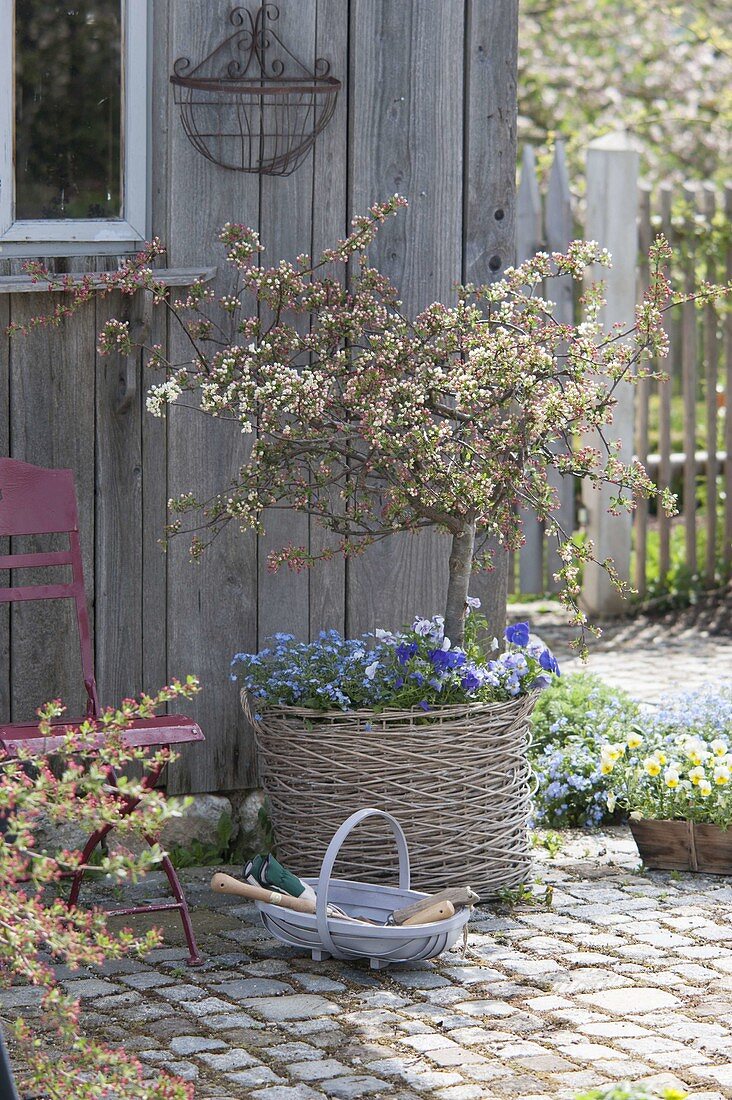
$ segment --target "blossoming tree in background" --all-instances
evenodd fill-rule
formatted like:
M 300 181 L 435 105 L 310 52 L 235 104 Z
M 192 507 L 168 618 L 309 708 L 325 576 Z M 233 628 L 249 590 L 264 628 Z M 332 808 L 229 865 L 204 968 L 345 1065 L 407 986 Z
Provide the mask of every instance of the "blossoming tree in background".
M 53 966 L 63 964 L 74 970 L 133 953 L 144 955 L 161 941 L 156 930 L 138 938 L 128 930 L 114 933 L 108 929 L 103 911 L 69 908 L 57 892 L 61 876 L 80 867 L 80 852 L 39 850 L 36 835 L 41 821 L 76 826 L 88 836 L 104 822 L 114 824 L 117 833 L 155 836 L 174 811 L 161 794 L 119 774 L 130 764 L 151 760 L 148 750 L 125 747 L 122 732 L 136 718 L 150 717 L 158 707 L 178 697 L 191 697 L 199 688 L 191 677 L 185 684 L 176 681 L 153 697 L 125 701 L 119 711 L 111 710 L 67 733 L 64 746 L 54 754 L 54 768 L 49 757 L 30 756 L 21 748 L 17 757 L 0 756 L 0 986 L 17 982 L 42 988 L 37 1028 L 20 1019 L 15 1025 L 31 1075 L 30 1084 L 53 1100 L 82 1100 L 86 1097 L 113 1096 L 119 1100 L 192 1100 L 192 1087 L 167 1075 L 144 1079 L 142 1065 L 122 1050 L 109 1048 L 79 1033 L 79 1003 L 64 993 L 55 980 Z M 160 859 L 160 851 L 154 847 L 135 857 L 122 848 L 109 852 L 94 869 L 122 880 L 136 878 Z M 110 767 L 127 797 L 142 800 L 134 814 L 123 817 L 123 805 L 107 782 Z M 41 735 L 49 735 L 51 720 L 60 717 L 63 709 L 57 701 L 39 711 Z M 171 759 L 168 751 L 163 749 L 158 759 Z
M 270 556 L 270 566 L 300 569 L 339 552 L 349 556 L 399 531 L 439 530 L 450 540 L 448 585 L 444 603 L 445 635 L 461 646 L 471 573 L 477 564 L 491 565 L 484 546 L 494 539 L 508 552 L 522 544 L 520 509 L 531 509 L 550 525 L 564 563 L 558 575 L 577 624 L 585 625 L 578 605 L 580 566 L 594 557 L 591 544 L 579 544 L 551 518 L 558 501 L 548 475 L 551 469 L 616 487 L 611 510 L 632 509 L 634 496 L 654 493 L 654 486 L 640 463 L 623 464 L 603 433 L 613 418 L 616 388 L 624 381 L 656 376 L 650 361 L 665 352 L 666 340 L 661 321 L 670 288 L 661 268 L 669 253 L 661 238 L 652 248 L 650 285 L 631 330 L 605 333 L 598 319 L 603 302 L 599 283 L 584 291 L 584 320 L 577 326 L 558 322 L 540 291 L 558 276 L 584 280 L 589 264 L 609 264 L 609 257 L 596 243 L 573 242 L 565 254 L 539 254 L 491 285 L 460 287 L 453 305 L 434 303 L 413 318 L 405 315 L 395 286 L 368 262 L 367 250 L 381 223 L 406 203 L 398 195 L 354 220 L 351 234 L 313 261 L 306 256 L 271 267 L 262 266 L 259 236 L 245 226 L 226 224 L 220 236 L 237 276 L 233 292 L 221 297 L 196 284 L 184 301 L 170 301 L 149 265 L 162 248 L 157 242 L 108 278 L 110 287 L 131 293 L 143 286 L 176 317 L 185 335 L 182 358 L 156 345 L 151 360 L 167 377 L 149 392 L 148 407 L 157 415 L 187 392 L 204 414 L 237 421 L 254 442 L 243 447 L 239 475 L 206 502 L 187 492 L 172 502 L 171 535 L 183 530 L 183 513 L 195 513 L 199 521 L 189 527 L 194 559 L 229 522 L 263 534 L 267 509 L 290 507 L 316 519 L 335 536 L 316 556 L 308 546 L 288 545 Z M 111 320 L 100 335 L 101 352 L 133 352 L 128 322 Z M 574 445 L 589 432 L 599 439 L 598 447 Z M 93 294 L 90 284 L 75 291 L 77 302 Z M 621 583 L 608 559 L 602 563 L 617 584 Z M 671 510 L 674 499 L 665 493 L 662 505 Z

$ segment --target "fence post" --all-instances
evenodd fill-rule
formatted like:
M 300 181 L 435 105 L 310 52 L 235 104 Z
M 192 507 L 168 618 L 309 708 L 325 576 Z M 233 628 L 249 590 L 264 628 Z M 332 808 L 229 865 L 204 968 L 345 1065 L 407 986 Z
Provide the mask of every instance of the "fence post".
M 608 328 L 616 323 L 633 324 L 637 281 L 638 232 L 637 228 L 639 153 L 632 139 L 624 133 L 612 133 L 592 141 L 587 149 L 587 191 L 586 238 L 597 241 L 612 253 L 612 269 L 593 273 L 605 281 L 607 304 L 601 317 Z M 593 544 L 598 561 L 611 557 L 622 579 L 629 580 L 632 537 L 632 515 L 611 516 L 608 512 L 609 500 L 615 494 L 612 487 L 592 488 L 586 482 L 583 486 L 583 500 L 587 513 L 587 533 Z M 595 564 L 587 564 L 584 575 L 583 604 L 591 615 L 614 615 L 626 609 L 624 598 L 611 584 L 605 571 Z M 634 431 L 633 386 L 623 382 L 617 389 L 613 423 L 607 434 L 609 439 L 620 441 L 620 459 L 630 463 L 633 453 Z M 598 441 L 591 437 L 588 442 L 597 447 Z

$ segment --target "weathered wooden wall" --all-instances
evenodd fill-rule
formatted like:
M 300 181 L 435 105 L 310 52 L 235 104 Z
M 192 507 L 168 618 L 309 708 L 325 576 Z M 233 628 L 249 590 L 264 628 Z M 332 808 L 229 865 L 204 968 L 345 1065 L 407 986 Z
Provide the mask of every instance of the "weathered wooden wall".
M 165 424 L 143 411 L 148 368 L 141 363 L 133 399 L 120 402 L 128 385 L 121 363 L 95 355 L 95 338 L 100 324 L 120 303 L 108 299 L 90 305 L 60 328 L 0 344 L 0 452 L 42 464 L 71 466 L 77 475 L 101 694 L 107 701 L 191 671 L 200 676 L 205 690 L 194 708 L 207 734 L 206 745 L 184 753 L 169 777 L 174 790 L 224 790 L 250 786 L 256 781 L 252 745 L 228 673 L 231 654 L 257 646 L 276 629 L 311 637 L 327 626 L 357 632 L 440 609 L 448 546 L 439 536 L 400 537 L 347 564 L 338 561 L 308 574 L 269 574 L 266 553 L 284 537 L 314 542 L 325 537 L 300 516 L 280 514 L 269 523 L 266 540 L 227 531 L 196 567 L 189 564 L 182 540 L 164 557 L 157 546 L 168 497 L 185 488 L 200 492 L 219 484 L 242 463 L 243 438 L 234 425 L 210 422 L 193 410 L 175 409 Z M 397 282 L 410 309 L 450 295 L 454 281 L 496 278 L 513 259 L 517 0 L 281 0 L 278 34 L 304 60 L 324 55 L 344 84 L 335 116 L 306 162 L 289 178 L 272 178 L 226 171 L 206 161 L 187 143 L 167 80 L 176 57 L 202 58 L 227 34 L 228 0 L 155 0 L 153 56 L 153 231 L 167 242 L 171 267 L 219 264 L 218 289 L 224 288 L 223 250 L 214 243 L 216 230 L 229 219 L 258 227 L 271 259 L 320 248 L 345 233 L 350 215 L 398 190 L 410 200 L 409 210 L 383 229 L 375 256 Z M 70 687 L 78 667 L 69 609 L 38 604 L 0 620 L 0 714 L 28 715 L 41 700 L 60 693 L 80 704 Z M 47 310 L 48 296 L 28 294 L 0 298 L 0 325 Z M 498 618 L 504 613 L 506 573 L 502 561 L 491 577 L 476 578 L 475 588 Z M 177 339 L 158 318 L 155 340 Z

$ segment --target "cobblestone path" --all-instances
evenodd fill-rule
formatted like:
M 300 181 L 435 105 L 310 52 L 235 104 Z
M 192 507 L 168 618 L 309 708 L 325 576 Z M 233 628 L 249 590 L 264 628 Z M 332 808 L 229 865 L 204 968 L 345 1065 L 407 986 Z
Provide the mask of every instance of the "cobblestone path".
M 636 698 L 651 703 L 658 703 L 671 693 L 694 689 L 711 682 L 718 683 L 723 679 L 732 680 L 732 636 L 710 631 L 682 616 L 653 619 L 642 617 L 601 622 L 602 636 L 598 639 L 589 639 L 590 657 L 584 663 L 575 655 L 569 644 L 577 630 L 567 625 L 566 614 L 558 604 L 547 601 L 525 604 L 514 604 L 509 607 L 509 621 L 529 620 L 534 630 L 554 649 L 560 660 L 563 673 L 586 671 L 596 674 L 613 686 L 623 688 Z
M 592 835 L 568 833 L 558 857 L 537 848 L 537 874 L 554 888 L 553 902 L 503 910 L 480 908 L 472 925 L 467 952 L 453 951 L 436 961 L 373 973 L 364 965 L 311 962 L 305 954 L 276 945 L 263 930 L 252 907 L 210 893 L 206 885 L 211 869 L 185 872 L 207 961 L 202 969 L 186 969 L 180 948 L 162 948 L 146 961 L 110 964 L 100 973 L 68 974 L 67 988 L 83 998 L 83 1027 L 135 1051 L 148 1066 L 161 1066 L 195 1081 L 197 1100 L 311 1100 L 360 1098 L 464 1100 L 543 1100 L 621 1079 L 687 1088 L 693 1100 L 732 1098 L 732 886 L 724 879 L 691 875 L 641 874 L 629 832 L 619 828 Z M 0 993 L 0 1012 L 7 1017 L 33 1001 L 33 991 L 15 990 Z

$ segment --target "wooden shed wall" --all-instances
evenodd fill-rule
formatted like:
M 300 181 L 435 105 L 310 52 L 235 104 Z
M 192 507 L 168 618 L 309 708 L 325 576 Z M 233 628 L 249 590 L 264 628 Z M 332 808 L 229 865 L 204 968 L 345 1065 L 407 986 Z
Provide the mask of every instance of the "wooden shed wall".
M 126 380 L 121 363 L 95 354 L 96 335 L 105 318 L 121 308 L 119 301 L 99 299 L 59 327 L 0 342 L 0 452 L 47 466 L 70 466 L 76 473 L 101 696 L 106 702 L 194 671 L 205 687 L 194 708 L 206 732 L 206 744 L 184 752 L 172 770 L 168 786 L 177 791 L 227 790 L 251 786 L 257 781 L 252 746 L 228 673 L 231 654 L 258 646 L 276 629 L 310 637 L 329 626 L 355 633 L 440 609 L 449 545 L 441 536 L 398 537 L 347 563 L 336 561 L 306 574 L 268 573 L 267 552 L 284 538 L 314 543 L 325 536 L 298 515 L 277 513 L 262 540 L 229 530 L 194 567 L 182 539 L 164 556 L 158 545 L 168 497 L 188 487 L 198 493 L 221 484 L 241 463 L 244 438 L 234 425 L 209 421 L 196 411 L 176 408 L 164 422 L 143 411 L 149 370 L 140 363 L 135 398 L 120 411 Z M 450 296 L 453 282 L 497 277 L 513 258 L 517 0 L 280 0 L 279 35 L 304 60 L 324 55 L 344 84 L 335 115 L 306 162 L 289 178 L 229 172 L 207 161 L 186 141 L 167 80 L 176 57 L 202 58 L 226 35 L 230 3 L 219 0 L 155 0 L 153 7 L 152 229 L 167 243 L 169 266 L 219 265 L 218 290 L 226 286 L 222 250 L 214 243 L 216 230 L 229 219 L 258 227 L 270 260 L 319 249 L 345 233 L 350 215 L 397 191 L 408 197 L 411 206 L 382 231 L 374 256 L 399 286 L 409 309 Z M 74 708 L 82 705 L 71 610 L 59 604 L 0 608 L 0 714 L 26 718 L 41 701 L 61 693 Z M 48 294 L 0 295 L 0 326 L 49 310 Z M 474 586 L 498 620 L 504 612 L 505 572 L 501 565 L 491 576 L 478 577 Z M 176 340 L 158 316 L 154 340 Z M 76 257 L 58 267 L 79 270 L 83 264 Z

